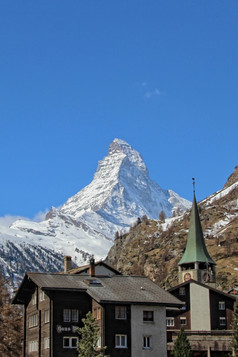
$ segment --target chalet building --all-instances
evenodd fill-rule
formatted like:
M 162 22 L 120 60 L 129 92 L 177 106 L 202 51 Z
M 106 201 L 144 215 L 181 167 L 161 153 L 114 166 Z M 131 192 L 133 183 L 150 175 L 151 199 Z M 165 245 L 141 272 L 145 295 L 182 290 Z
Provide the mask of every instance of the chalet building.
M 64 274 L 36 273 L 26 273 L 24 278 L 13 300 L 14 304 L 22 304 L 24 308 L 24 336 L 23 357 L 77 357 L 77 343 L 80 339 L 76 328 L 82 326 L 82 319 L 88 311 L 92 311 L 96 321 L 100 328 L 98 346 L 107 346 L 106 353 L 112 357 L 142 357 L 146 356 L 155 357 L 167 357 L 166 316 L 166 307 L 179 308 L 183 305 L 176 297 L 160 288 L 146 277 L 132 276 L 123 276 L 104 263 L 96 263 L 92 260 L 90 265 L 72 272 L 69 256 L 65 258 L 65 269 L 69 272 Z
M 185 251 L 179 263 L 179 285 L 167 290 L 186 304 L 180 309 L 167 309 L 168 357 L 173 347 L 174 342 L 181 327 L 183 327 L 189 339 L 194 356 L 220 357 L 227 356 L 231 351 L 232 329 L 232 321 L 233 305 L 236 297 L 216 289 L 216 264 L 210 256 L 206 248 L 203 234 L 196 200 L 194 191 L 193 205 L 191 213 L 188 237 Z

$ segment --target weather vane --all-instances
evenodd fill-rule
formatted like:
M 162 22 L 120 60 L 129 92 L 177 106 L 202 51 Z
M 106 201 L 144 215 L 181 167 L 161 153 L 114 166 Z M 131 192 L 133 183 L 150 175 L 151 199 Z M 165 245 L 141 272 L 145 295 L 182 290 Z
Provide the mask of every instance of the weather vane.
M 193 191 L 195 194 L 195 178 L 192 178 L 193 182 Z

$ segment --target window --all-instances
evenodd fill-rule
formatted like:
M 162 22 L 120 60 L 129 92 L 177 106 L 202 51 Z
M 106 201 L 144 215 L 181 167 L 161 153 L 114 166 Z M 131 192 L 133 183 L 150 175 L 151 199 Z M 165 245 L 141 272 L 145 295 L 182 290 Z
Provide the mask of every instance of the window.
M 101 340 L 101 336 L 99 336 L 97 342 L 96 346 L 98 347 L 96 348 L 101 348 L 102 347 Z
M 74 322 L 78 322 L 78 310 L 76 309 L 72 309 L 71 312 L 71 321 Z
M 126 319 L 126 306 L 116 306 L 115 309 L 115 318 L 118 319 Z
M 170 317 L 172 318 L 167 318 L 166 321 L 166 326 L 169 327 L 173 327 L 174 325 L 174 318 Z
M 223 301 L 219 301 L 219 310 L 225 310 L 225 302 Z
M 93 315 L 95 320 L 100 320 L 101 318 L 101 308 L 99 307 L 95 308 L 94 307 Z
M 181 326 L 185 326 L 187 323 L 186 317 L 181 317 L 180 320 L 180 324 Z
M 50 321 L 50 315 L 49 310 L 45 310 L 44 315 L 44 321 L 45 323 L 49 323 Z
M 34 327 L 38 325 L 38 314 L 34 314 L 34 315 L 29 316 L 29 328 Z
M 32 305 L 36 305 L 37 301 L 37 289 L 32 296 Z
M 221 317 L 220 316 L 219 321 L 220 326 L 226 326 L 226 318 L 225 317 Z
M 150 336 L 144 336 L 143 339 L 143 348 L 146 349 L 151 349 L 152 347 L 152 337 Z
M 49 337 L 45 337 L 44 340 L 44 349 L 48 349 L 50 346 L 50 341 Z
M 40 293 L 40 301 L 44 301 L 46 297 L 45 292 L 41 290 Z
M 154 315 L 153 311 L 143 311 L 143 321 L 146 322 L 153 322 L 154 320 Z
M 29 341 L 29 352 L 33 352 L 38 351 L 38 341 L 34 340 L 33 341 Z
M 180 296 L 184 296 L 185 294 L 185 287 L 181 287 L 180 289 L 179 287 L 179 294 Z
M 63 348 L 75 348 L 75 349 L 77 348 L 78 338 L 76 337 L 63 337 Z
M 116 335 L 115 338 L 115 347 L 118 348 L 127 348 L 127 335 Z
M 76 309 L 64 309 L 63 312 L 63 321 L 66 322 L 78 322 L 78 310 Z

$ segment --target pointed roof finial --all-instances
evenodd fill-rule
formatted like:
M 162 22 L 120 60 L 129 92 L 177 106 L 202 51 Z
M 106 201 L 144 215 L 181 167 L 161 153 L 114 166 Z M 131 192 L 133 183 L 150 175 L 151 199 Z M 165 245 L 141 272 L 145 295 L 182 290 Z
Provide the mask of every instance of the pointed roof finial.
M 195 178 L 192 178 L 193 182 L 193 193 L 195 193 Z

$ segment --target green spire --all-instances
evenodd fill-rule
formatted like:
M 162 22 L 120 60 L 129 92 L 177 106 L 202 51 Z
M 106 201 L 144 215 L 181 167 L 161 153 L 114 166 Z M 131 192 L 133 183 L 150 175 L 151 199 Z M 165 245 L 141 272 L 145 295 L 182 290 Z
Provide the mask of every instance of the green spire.
M 191 212 L 189 232 L 185 251 L 182 258 L 178 264 L 180 265 L 185 264 L 199 262 L 207 263 L 215 265 L 216 264 L 210 256 L 206 248 L 203 234 L 200 220 L 198 210 L 195 194 L 194 191 L 193 203 Z

